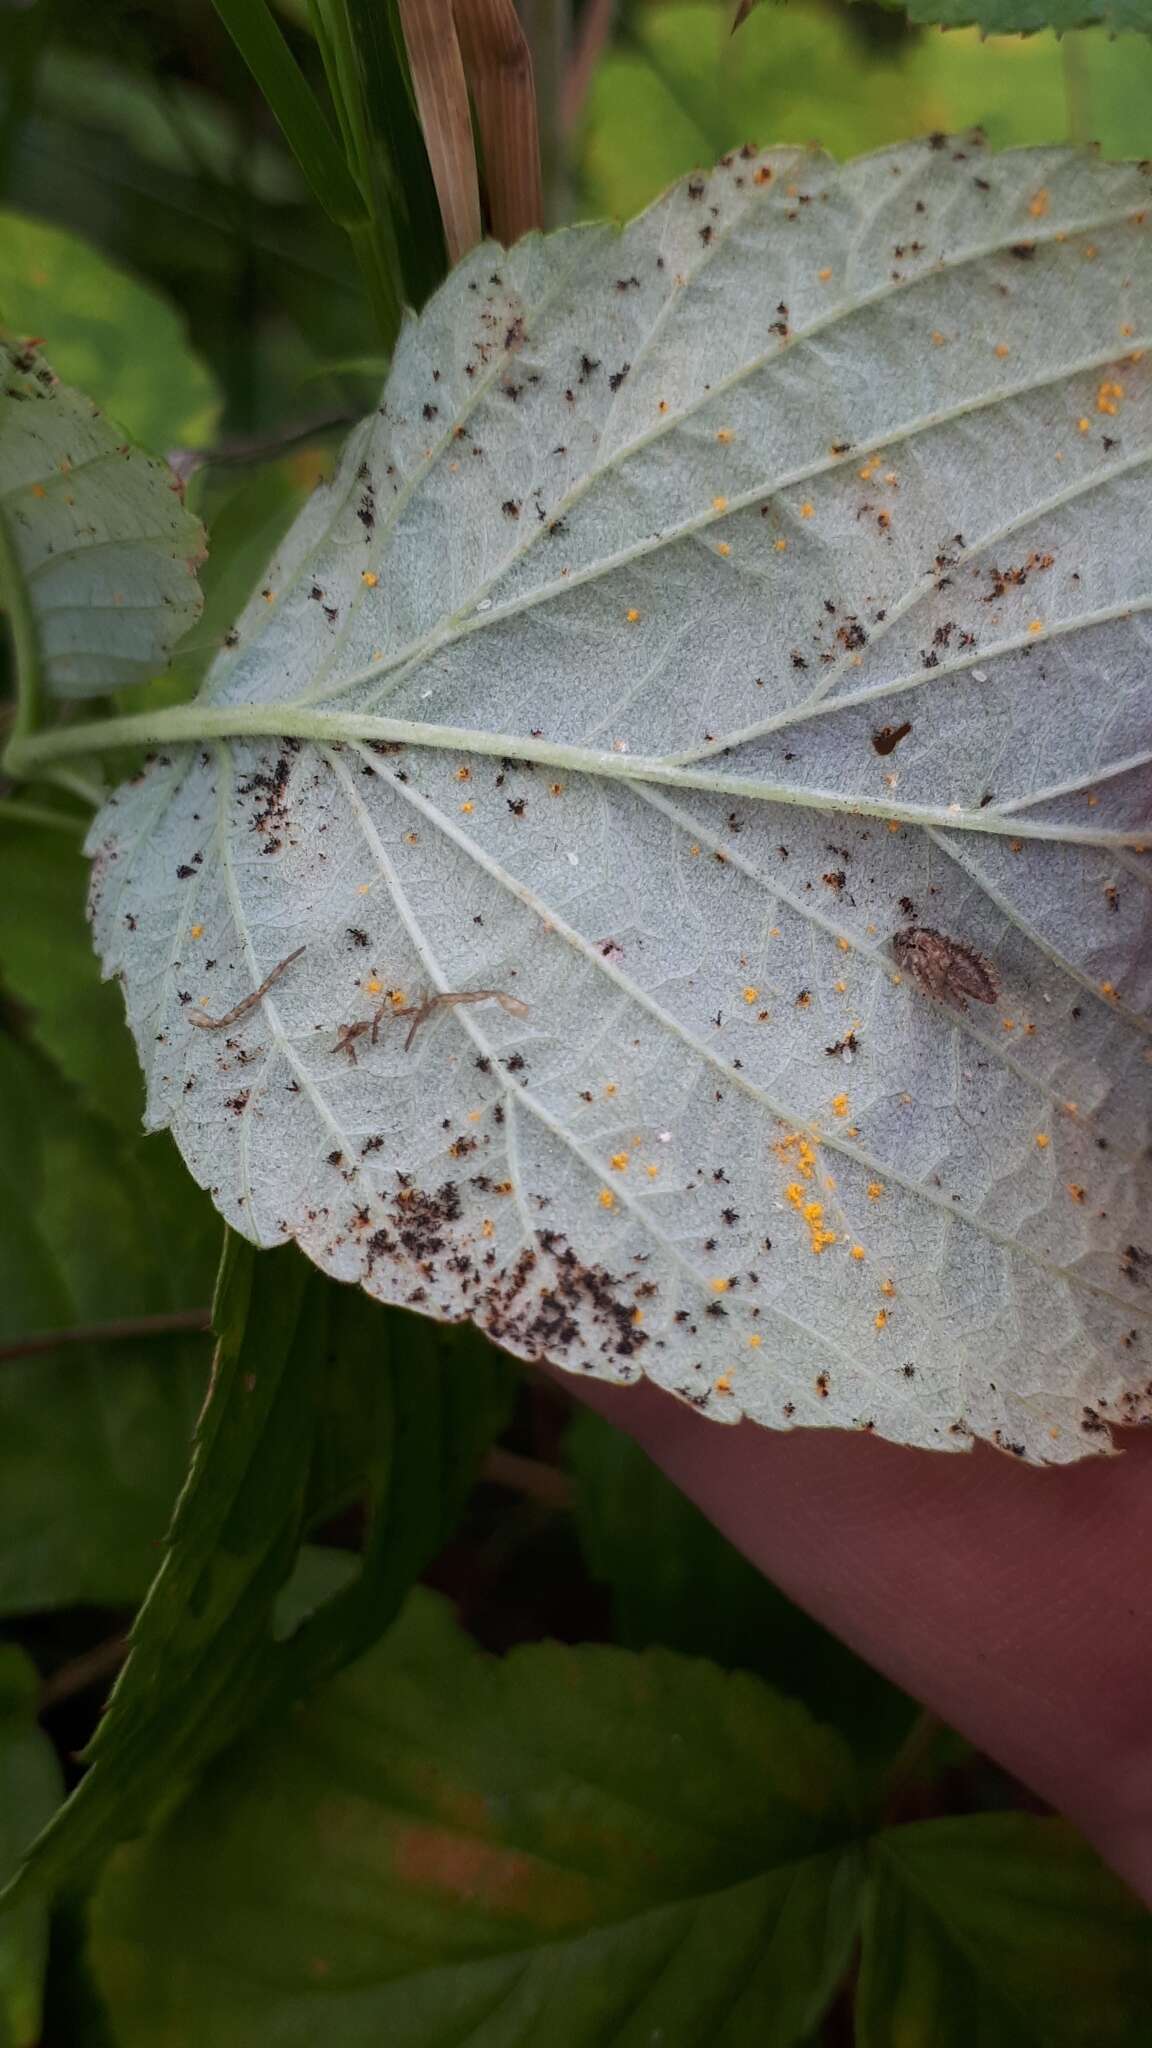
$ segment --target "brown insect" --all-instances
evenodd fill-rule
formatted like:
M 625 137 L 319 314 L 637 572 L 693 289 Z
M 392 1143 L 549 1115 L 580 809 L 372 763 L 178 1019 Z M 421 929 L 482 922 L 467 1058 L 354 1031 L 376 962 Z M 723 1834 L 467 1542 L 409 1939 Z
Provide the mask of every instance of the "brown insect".
M 257 1006 L 271 987 L 301 955 L 305 949 L 302 945 L 278 963 L 266 977 L 259 987 L 245 998 L 223 1017 L 213 1019 L 195 1011 L 189 1012 L 189 1023 L 202 1029 L 213 1030 L 222 1029 L 236 1022 Z
M 900 967 L 911 975 L 926 995 L 966 1009 L 966 997 L 990 1005 L 998 1000 L 998 989 L 990 967 L 974 950 L 932 928 L 911 926 L 893 935 L 892 948 Z
M 339 1036 L 333 1051 L 346 1051 L 351 1063 L 356 1064 L 355 1040 L 368 1033 L 373 1044 L 377 1043 L 380 1024 L 387 1015 L 412 1019 L 404 1044 L 405 1051 L 409 1050 L 420 1025 L 438 1009 L 490 1001 L 497 1002 L 507 1014 L 522 1017 L 529 1015 L 529 1005 L 519 998 L 494 988 L 453 992 L 435 992 L 416 1004 L 394 1009 L 387 1000 L 379 1006 L 371 1018 L 352 1022 L 339 1026 Z

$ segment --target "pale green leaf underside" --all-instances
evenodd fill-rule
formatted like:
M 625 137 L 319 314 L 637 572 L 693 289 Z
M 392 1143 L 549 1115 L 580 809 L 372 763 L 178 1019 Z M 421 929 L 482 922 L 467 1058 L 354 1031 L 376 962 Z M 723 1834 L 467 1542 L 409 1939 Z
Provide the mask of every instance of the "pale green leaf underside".
M 144 681 L 165 667 L 174 643 L 199 615 L 202 601 L 194 573 L 203 552 L 200 524 L 185 510 L 168 467 L 129 444 L 88 398 L 60 383 L 34 351 L 0 341 L 0 566 L 0 605 L 28 616 L 45 682 L 57 696 L 84 697 Z
M 168 1125 L 230 1223 L 264 1244 L 292 1236 L 329 1272 L 437 1316 L 471 1315 L 513 1351 L 618 1380 L 644 1373 L 719 1419 L 871 1427 L 896 1440 L 957 1448 L 976 1435 L 1055 1461 L 1107 1445 L 1095 1417 L 1146 1414 L 1149 1065 L 1148 798 L 1152 282 L 1145 174 L 1051 149 L 988 158 L 970 143 L 900 148 L 841 168 L 807 152 L 739 156 L 676 189 L 622 234 L 596 227 L 473 254 L 401 340 L 384 402 L 289 535 L 194 706 L 206 744 L 164 754 L 94 828 L 93 919 L 106 970 L 121 976 L 148 1075 L 150 1122 Z M 979 950 L 1000 984 L 997 1006 L 946 1007 L 896 975 L 889 940 L 907 924 L 926 924 Z M 393 991 L 502 989 L 531 1006 L 522 1020 L 493 1005 L 439 1011 L 404 1050 L 407 1024 L 388 1019 L 352 1064 L 336 1037 Z M 191 1005 L 221 1017 L 298 946 L 306 950 L 256 1008 L 218 1036 L 189 1027 Z

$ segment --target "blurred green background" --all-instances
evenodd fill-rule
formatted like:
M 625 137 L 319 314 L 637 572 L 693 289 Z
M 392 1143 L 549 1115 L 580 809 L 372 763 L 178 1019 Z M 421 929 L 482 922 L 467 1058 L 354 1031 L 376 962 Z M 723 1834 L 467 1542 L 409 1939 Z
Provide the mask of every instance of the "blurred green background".
M 275 122 L 209 0 L 87 6 L 73 0 L 0 0 L 0 319 L 19 334 L 40 336 L 55 367 L 158 453 L 181 452 L 192 507 L 211 529 L 206 614 L 162 688 L 166 700 L 188 695 L 283 528 L 327 466 L 346 426 L 372 403 L 387 364 L 347 240 L 313 200 Z M 765 0 L 734 35 L 731 5 L 637 0 L 525 0 L 524 16 L 535 46 L 549 220 L 635 213 L 675 177 L 741 143 L 818 142 L 841 158 L 918 134 L 981 125 L 994 147 L 1078 139 L 1119 157 L 1152 153 L 1152 43 L 1137 35 L 1110 38 L 1101 30 L 1024 38 L 910 27 L 901 13 L 845 0 Z M 305 0 L 281 0 L 278 18 L 322 100 L 326 96 Z M 408 278 L 435 275 L 439 254 L 405 255 Z
M 190 695 L 280 535 L 381 383 L 387 363 L 347 237 L 322 213 L 209 0 L 80 5 L 78 0 L 0 0 L 0 323 L 41 341 L 54 368 L 187 477 L 189 502 L 210 528 L 204 613 L 164 678 L 145 687 L 153 703 Z M 193 1331 L 22 1354 L 29 1333 L 197 1310 L 209 1300 L 219 1223 L 166 1140 L 139 1136 L 139 1081 L 116 990 L 99 986 L 83 916 L 82 834 L 105 769 L 83 762 L 67 785 L 0 796 L 0 864 L 20 885 L 0 890 L 0 1355 L 0 1594 L 0 1693 L 18 1700 L 23 1744 L 36 1702 L 69 1779 L 123 1650 L 122 1631 L 153 1570 L 207 1372 L 207 1340 Z M 1152 42 L 1095 31 L 1021 39 L 909 27 L 899 12 L 829 0 L 766 0 L 734 36 L 730 4 L 523 0 L 536 51 L 549 220 L 635 213 L 675 177 L 741 143 L 818 142 L 842 158 L 912 136 L 980 125 L 994 147 L 1091 140 L 1113 157 L 1152 155 Z M 841 1728 L 866 1772 L 882 1769 L 905 1739 L 914 1705 L 787 1602 L 621 1437 L 525 1375 L 515 1416 L 429 1582 L 448 1593 L 475 1641 L 494 1650 L 542 1635 L 664 1646 L 760 1675 Z M 1021 1804 L 1017 1789 L 945 1731 L 935 1731 L 919 1767 L 946 1781 L 942 1801 L 960 1812 Z M 45 2042 L 104 2046 L 67 1928 L 57 1918 Z M 0 1876 L 58 1797 L 52 1749 L 43 1741 L 34 1766 L 18 1757 L 24 1803 L 0 1812 Z M 310 80 L 325 94 L 304 0 L 282 0 L 279 17 Z M 20 1963 L 29 2041 L 37 2029 L 42 1927 Z M 403 260 L 410 280 L 436 275 L 436 236 Z M 332 1545 L 359 1540 L 351 1509 L 325 1532 Z M 830 2021 L 829 2043 L 849 2038 L 842 2011 Z M 348 0 L 362 19 L 386 0 Z
M 315 205 L 257 90 L 208 0 L 155 5 L 8 3 L 0 39 L 0 205 L 63 231 L 49 238 L 0 221 L 0 312 L 16 330 L 68 329 L 45 340 L 59 367 L 151 445 L 199 446 L 219 433 L 230 440 L 353 413 L 367 401 L 381 370 L 371 317 L 344 239 Z M 1014 38 L 910 28 L 900 13 L 830 0 L 766 0 L 733 36 L 731 5 L 591 2 L 583 10 L 537 7 L 538 70 L 551 218 L 633 214 L 675 176 L 739 143 L 818 142 L 843 157 L 917 134 L 982 125 L 993 146 L 1090 139 L 1115 157 L 1152 151 L 1152 44 L 1137 35 L 1108 39 L 1102 31 Z M 301 0 L 279 11 L 304 68 L 324 91 Z M 92 255 L 63 237 L 73 235 L 128 274 L 115 288 Z M 176 308 L 188 331 L 183 342 L 168 307 Z

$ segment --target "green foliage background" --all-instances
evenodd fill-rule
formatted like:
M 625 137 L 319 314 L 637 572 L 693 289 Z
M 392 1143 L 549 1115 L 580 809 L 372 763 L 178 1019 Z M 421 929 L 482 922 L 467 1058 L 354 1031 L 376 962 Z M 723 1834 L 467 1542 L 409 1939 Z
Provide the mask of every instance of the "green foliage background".
M 238 2048 L 239 2043 L 632 2043 L 1103 2044 L 1147 2039 L 1152 1982 L 1149 1922 L 1063 1824 L 1023 1811 L 1014 1788 L 945 1731 L 926 1744 L 910 1703 L 767 1584 L 624 1438 L 523 1379 L 484 1346 L 340 1293 L 288 1252 L 226 1259 L 216 1310 L 221 1349 L 206 1406 L 217 1222 L 164 1139 L 141 1137 L 139 1082 L 116 991 L 99 985 L 84 923 L 81 836 L 108 769 L 93 763 L 45 785 L 0 792 L 0 1878 L 57 1809 L 15 1905 L 0 1910 L 0 2048 Z M 210 536 L 205 612 L 149 691 L 157 704 L 191 695 L 249 584 L 384 372 L 389 247 L 406 297 L 419 300 L 443 261 L 424 161 L 394 61 L 357 0 L 317 12 L 350 28 L 383 140 L 369 178 L 381 233 L 350 240 L 315 198 L 220 19 L 202 4 L 94 9 L 38 1 L 6 16 L 0 87 L 0 318 L 151 450 L 175 457 Z M 917 20 L 1123 28 L 1013 37 L 915 27 L 878 7 L 762 5 L 733 38 L 726 7 L 627 3 L 618 12 L 549 198 L 554 216 L 636 212 L 676 175 L 738 143 L 818 140 L 843 157 L 910 135 L 981 125 L 994 146 L 1090 137 L 1115 157 L 1152 152 L 1152 55 L 1145 0 L 1110 8 L 914 7 Z M 930 1817 L 894 1822 L 888 1792 L 911 1753 Z M 78 1767 L 135 1610 L 133 1650 L 76 1795 Z M 323 78 L 304 5 L 280 14 L 308 78 Z

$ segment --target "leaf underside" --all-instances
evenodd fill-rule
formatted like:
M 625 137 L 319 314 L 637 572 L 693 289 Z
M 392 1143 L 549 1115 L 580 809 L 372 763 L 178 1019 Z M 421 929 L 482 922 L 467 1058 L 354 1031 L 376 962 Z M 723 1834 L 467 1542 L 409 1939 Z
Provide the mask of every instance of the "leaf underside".
M 164 665 L 179 636 L 198 618 L 203 601 L 194 574 L 203 553 L 203 530 L 181 501 L 168 466 L 130 444 L 90 400 L 60 382 L 33 349 L 0 339 L 0 545 L 5 533 L 35 626 L 40 661 L 48 687 L 59 697 L 84 697 L 143 682 Z
M 1148 780 L 1152 281 L 1148 176 L 1056 149 L 993 156 L 937 138 L 839 167 L 809 151 L 743 152 L 679 186 L 621 234 L 596 226 L 473 253 L 401 339 L 384 399 L 290 533 L 204 684 L 204 744 L 164 752 L 96 821 L 92 913 L 106 972 L 120 976 L 148 1078 L 150 1124 L 167 1125 L 232 1226 L 266 1245 L 292 1236 L 325 1271 L 438 1317 L 471 1317 L 513 1352 L 619 1381 L 646 1375 L 719 1420 L 867 1427 L 897 1441 L 962 1449 L 975 1435 L 1046 1462 L 1109 1447 L 1106 1422 L 1151 1416 L 1144 1215 L 1149 1201 Z M 980 956 L 998 1000 L 928 989 L 896 966 L 892 938 L 924 926 Z M 501 990 L 529 1014 L 479 1002 L 396 1019 L 430 992 Z M 218 1034 L 189 1027 L 190 1010 L 222 1018 L 302 947 L 261 1001 Z

